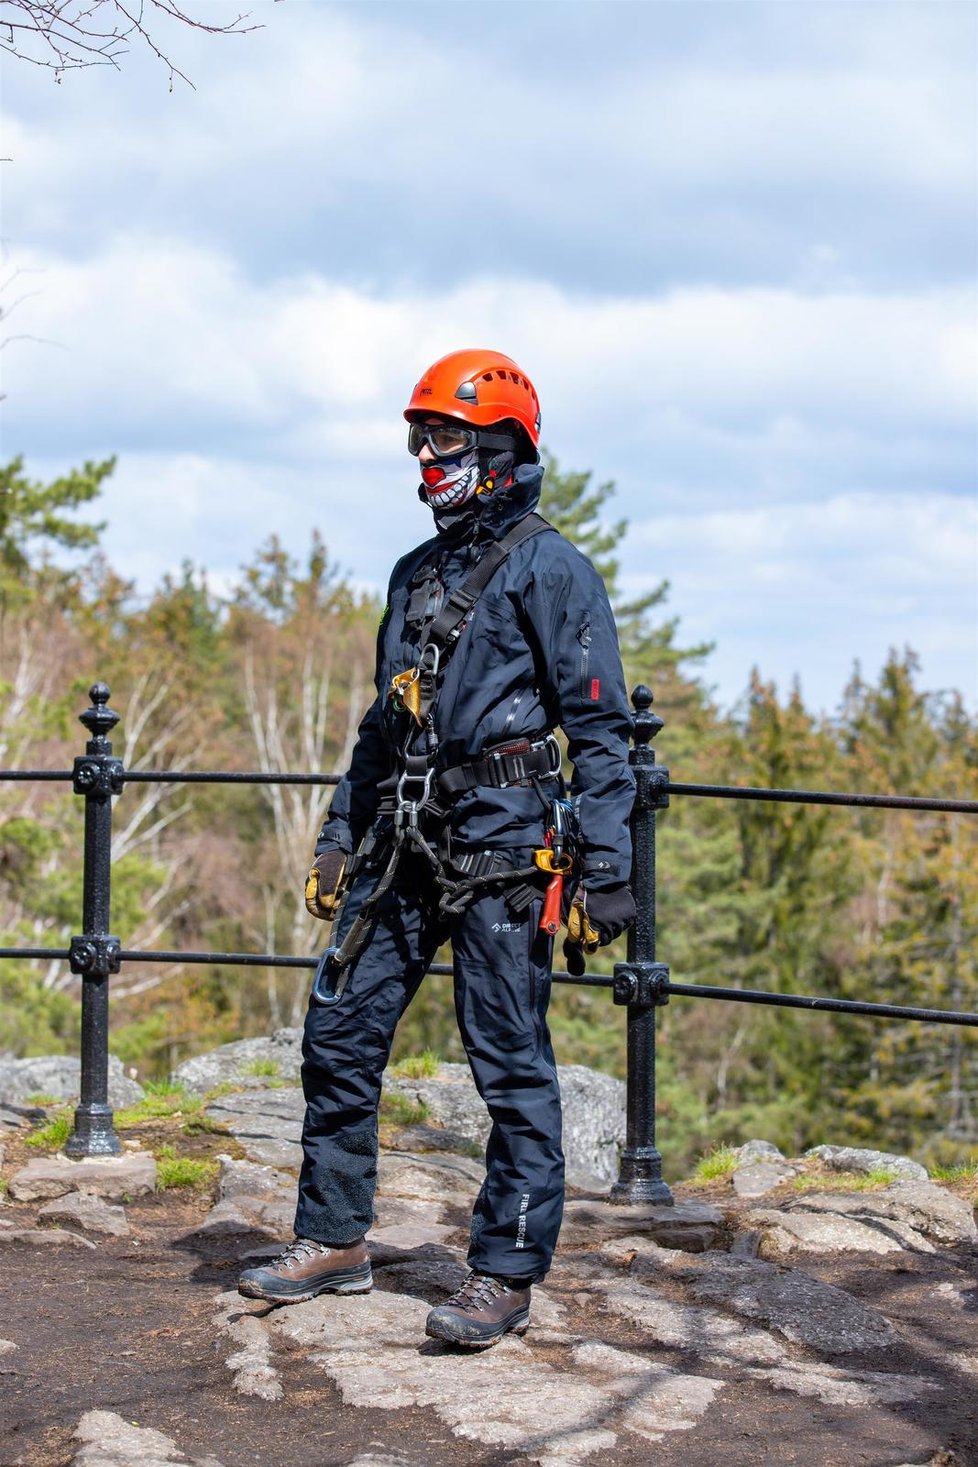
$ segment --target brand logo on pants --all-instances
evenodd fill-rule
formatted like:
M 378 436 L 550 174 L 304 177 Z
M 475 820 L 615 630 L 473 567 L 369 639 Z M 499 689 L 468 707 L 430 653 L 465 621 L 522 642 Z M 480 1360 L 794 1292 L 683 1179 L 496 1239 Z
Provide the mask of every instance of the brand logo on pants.
M 495 933 L 521 933 L 523 923 L 506 922 L 502 923 L 497 922 L 492 925 L 491 930 Z
M 526 1229 L 526 1215 L 530 1199 L 530 1194 L 524 1194 L 521 1196 L 517 1228 L 517 1235 L 515 1246 L 518 1249 L 524 1249 L 525 1245 Z

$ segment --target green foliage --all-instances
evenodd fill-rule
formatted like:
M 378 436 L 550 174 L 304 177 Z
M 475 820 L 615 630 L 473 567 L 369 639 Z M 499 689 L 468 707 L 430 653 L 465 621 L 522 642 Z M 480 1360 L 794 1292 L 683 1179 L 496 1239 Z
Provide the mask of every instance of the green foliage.
M 853 1192 L 878 1190 L 900 1179 L 899 1173 L 884 1169 L 877 1169 L 865 1174 L 860 1174 L 844 1172 L 797 1176 L 791 1179 L 791 1185 L 796 1191 L 803 1192 L 812 1191 Z
M 407 1056 L 392 1067 L 390 1072 L 394 1077 L 415 1079 L 432 1077 L 437 1074 L 441 1062 L 438 1056 L 430 1050 L 425 1050 L 419 1055 Z
M 43 560 L 38 564 L 32 557 L 38 548 L 90 549 L 95 546 L 104 524 L 91 524 L 76 519 L 73 513 L 97 497 L 106 478 L 114 471 L 115 458 L 98 463 L 86 462 L 81 470 L 74 470 L 46 485 L 30 479 L 24 472 L 23 458 L 19 457 L 0 467 L 0 610 L 25 604 L 44 584 L 49 594 L 61 595 L 70 583 L 68 576 L 52 572 Z
M 275 1060 L 264 1058 L 258 1058 L 243 1067 L 242 1073 L 251 1076 L 273 1078 L 277 1079 L 281 1077 L 281 1065 Z
M 429 1108 L 422 1102 L 414 1103 L 397 1093 L 384 1091 L 381 1097 L 379 1112 L 380 1123 L 401 1126 L 424 1123 L 430 1115 Z
M 56 1151 L 61 1151 L 72 1133 L 74 1122 L 74 1112 L 71 1107 L 57 1112 L 48 1121 L 25 1138 L 25 1144 L 33 1148 Z
M 182 1188 L 192 1188 L 198 1190 L 210 1187 L 216 1179 L 218 1171 L 218 1164 L 215 1160 L 164 1155 L 165 1148 L 160 1147 L 157 1163 L 157 1190 L 164 1190 Z
M 737 1168 L 737 1156 L 732 1148 L 720 1145 L 699 1159 L 694 1170 L 694 1179 L 699 1182 L 710 1182 L 727 1177 Z
M 132 1106 L 117 1111 L 114 1117 L 115 1125 L 118 1130 L 130 1129 L 150 1121 L 173 1116 L 194 1116 L 203 1108 L 201 1099 L 184 1091 L 177 1086 L 165 1090 L 161 1089 L 147 1094 L 143 1100 Z

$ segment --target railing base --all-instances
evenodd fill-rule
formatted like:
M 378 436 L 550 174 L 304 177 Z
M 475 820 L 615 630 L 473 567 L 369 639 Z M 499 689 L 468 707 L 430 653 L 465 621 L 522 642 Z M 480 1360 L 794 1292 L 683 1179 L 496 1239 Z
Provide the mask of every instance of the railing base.
M 90 1104 L 77 1107 L 75 1113 L 75 1129 L 63 1148 L 69 1157 L 115 1155 L 121 1154 L 122 1148 L 121 1141 L 113 1126 L 113 1111 L 108 1105 Z
M 626 1149 L 621 1156 L 619 1177 L 610 1190 L 609 1201 L 614 1204 L 651 1203 L 663 1206 L 674 1206 L 674 1197 L 662 1176 L 661 1155 L 655 1147 L 644 1147 L 632 1149 Z

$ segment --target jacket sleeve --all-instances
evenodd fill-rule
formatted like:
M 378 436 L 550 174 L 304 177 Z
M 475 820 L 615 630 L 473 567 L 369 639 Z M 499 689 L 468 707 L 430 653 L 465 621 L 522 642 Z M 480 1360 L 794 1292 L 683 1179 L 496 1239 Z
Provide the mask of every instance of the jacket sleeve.
M 349 768 L 338 784 L 315 848 L 316 856 L 333 845 L 349 853 L 355 852 L 376 814 L 378 802 L 378 787 L 391 771 L 390 749 L 383 732 L 383 698 L 379 693 L 361 721 Z
M 387 606 L 378 631 L 375 675 L 376 697 L 361 721 L 349 768 L 338 784 L 315 846 L 316 855 L 334 845 L 349 853 L 355 852 L 376 815 L 379 799 L 379 786 L 390 774 L 393 766 L 392 753 L 385 734 L 384 721 L 385 690 L 380 688 L 384 640 L 389 615 L 390 593 Z
M 630 815 L 634 801 L 635 779 L 627 760 L 632 727 L 615 622 L 604 583 L 589 561 L 566 542 L 549 535 L 540 537 L 538 557 L 524 602 L 537 644 L 535 649 L 544 701 L 567 737 L 569 756 L 574 768 L 571 793 L 579 821 L 583 862 L 582 881 L 591 890 L 609 889 L 629 881 L 631 866 Z

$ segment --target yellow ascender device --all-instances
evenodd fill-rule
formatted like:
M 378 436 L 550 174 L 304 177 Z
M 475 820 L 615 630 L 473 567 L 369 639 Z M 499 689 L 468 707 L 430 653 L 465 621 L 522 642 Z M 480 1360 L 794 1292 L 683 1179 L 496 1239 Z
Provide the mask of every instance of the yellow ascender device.
M 542 871 L 550 875 L 560 874 L 564 875 L 569 874 L 573 867 L 573 858 L 567 853 L 558 855 L 549 847 L 534 850 L 534 864 Z
M 397 674 L 391 679 L 390 695 L 399 709 L 410 713 L 421 727 L 421 701 L 420 668 L 414 667 Z
M 592 924 L 588 918 L 584 897 L 576 896 L 572 904 L 567 918 L 567 935 L 570 942 L 581 947 L 586 954 L 594 953 L 600 945 L 600 933 Z

